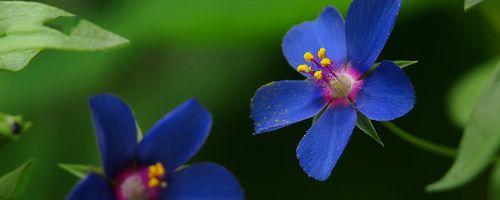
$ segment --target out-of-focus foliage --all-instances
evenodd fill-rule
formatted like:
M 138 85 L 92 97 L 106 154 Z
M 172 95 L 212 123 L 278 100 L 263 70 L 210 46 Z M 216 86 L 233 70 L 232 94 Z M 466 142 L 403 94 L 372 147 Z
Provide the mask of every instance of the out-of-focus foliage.
M 452 85 L 448 98 L 448 108 L 450 116 L 453 121 L 456 125 L 460 127 L 464 127 L 470 116 L 480 96 L 486 88 L 488 81 L 490 80 L 495 67 L 499 60 L 496 59 L 492 61 L 476 67 L 468 72 Z
M 128 43 L 127 39 L 105 30 L 85 20 L 80 19 L 74 15 L 57 8 L 34 2 L 10 1 L 0 1 L 0 69 L 12 71 L 18 71 L 28 64 L 30 60 L 42 50 L 47 48 L 56 49 L 87 51 L 103 50 L 122 46 Z
M 34 161 L 35 160 L 31 159 L 13 171 L 0 177 L 0 200 L 10 200 L 19 199 L 23 193 L 24 193 L 29 182 L 30 177 L 34 167 Z
M 345 13 L 351 1 L 347 0 L 318 0 L 314 1 L 302 0 L 259 0 L 247 1 L 215 0 L 177 1 L 153 0 L 142 1 L 138 0 L 124 0 L 119 8 L 113 10 L 111 14 L 113 19 L 128 19 L 119 25 L 120 29 L 128 30 L 131 34 L 157 38 L 162 37 L 171 38 L 172 42 L 180 45 L 209 44 L 231 43 L 257 45 L 264 39 L 305 20 L 313 20 L 326 5 L 333 5 Z M 449 4 L 432 0 L 420 0 L 418 1 L 403 1 L 403 13 L 406 9 L 418 10 L 433 5 Z
M 484 1 L 485 0 L 465 0 L 464 4 L 464 8 L 467 12 L 467 10 L 472 8 L 473 7 Z
M 490 199 L 493 200 L 500 200 L 500 160 L 497 160 L 493 168 L 490 179 Z
M 459 148 L 457 157 L 454 163 L 450 169 L 442 179 L 426 187 L 428 191 L 438 191 L 452 189 L 463 185 L 470 181 L 486 168 L 497 154 L 500 143 L 500 94 L 500 64 L 498 64 L 492 77 L 477 103 L 469 119 L 466 124 L 464 132 Z

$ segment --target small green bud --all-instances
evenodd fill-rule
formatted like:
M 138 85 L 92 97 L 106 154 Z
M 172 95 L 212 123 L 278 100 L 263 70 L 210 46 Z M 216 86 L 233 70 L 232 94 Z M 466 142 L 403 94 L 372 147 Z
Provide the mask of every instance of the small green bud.
M 0 140 L 15 140 L 19 138 L 19 135 L 27 131 L 31 126 L 31 122 L 27 122 L 23 120 L 22 116 L 18 115 L 11 115 L 3 113 L 0 113 Z

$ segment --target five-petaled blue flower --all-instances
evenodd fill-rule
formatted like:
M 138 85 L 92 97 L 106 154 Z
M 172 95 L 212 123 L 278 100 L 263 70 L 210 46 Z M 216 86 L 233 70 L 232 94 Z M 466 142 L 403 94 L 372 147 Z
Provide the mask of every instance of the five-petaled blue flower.
M 68 200 L 145 200 L 200 199 L 243 199 L 243 192 L 236 178 L 224 168 L 214 163 L 204 162 L 184 167 L 179 167 L 194 156 L 201 147 L 209 134 L 212 122 L 212 118 L 209 112 L 194 99 L 186 101 L 155 124 L 139 143 L 138 140 L 138 128 L 130 108 L 118 98 L 111 95 L 98 95 L 90 98 L 90 107 L 92 114 L 100 151 L 102 156 L 104 173 L 106 177 L 92 172 L 76 186 L 68 196 Z
M 357 118 L 357 110 L 370 119 L 378 121 L 388 121 L 402 116 L 411 110 L 415 102 L 414 90 L 408 78 L 402 70 L 391 61 L 382 61 L 376 69 L 370 70 L 385 44 L 395 23 L 401 4 L 401 0 L 353 0 L 347 13 L 346 22 L 334 7 L 326 7 L 316 20 L 303 23 L 292 28 L 284 37 L 282 49 L 285 56 L 289 63 L 305 76 L 307 80 L 289 80 L 273 82 L 262 87 L 257 91 L 252 101 L 252 117 L 254 121 L 256 134 L 272 131 L 312 117 L 321 114 L 318 119 L 307 132 L 298 145 L 296 152 L 301 166 L 306 173 L 315 179 L 323 181 L 327 179 L 347 144 L 355 126 Z

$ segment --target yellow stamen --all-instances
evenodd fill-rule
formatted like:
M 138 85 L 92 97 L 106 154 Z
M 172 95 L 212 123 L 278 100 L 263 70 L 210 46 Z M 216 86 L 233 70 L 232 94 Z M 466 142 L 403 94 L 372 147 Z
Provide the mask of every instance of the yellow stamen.
M 165 170 L 162 164 L 158 162 L 154 165 L 149 166 L 148 171 L 148 178 L 160 178 L 164 176 L 165 172 Z
M 312 70 L 311 67 L 310 67 L 305 64 L 302 64 L 298 66 L 297 69 L 298 72 L 304 72 L 308 73 Z
M 155 165 L 151 165 L 150 167 L 149 165 L 148 172 L 148 178 L 152 178 L 155 177 L 157 172 L 156 172 L 157 170 Z
M 160 177 L 164 176 L 165 170 L 163 166 L 160 162 L 157 162 L 156 165 L 156 174 L 159 178 Z
M 306 62 L 310 62 L 313 58 L 314 60 L 314 55 L 310 52 L 306 52 L 304 55 L 304 58 Z
M 323 78 L 322 71 L 316 71 L 314 74 L 315 79 L 319 80 Z
M 323 58 L 320 62 L 323 67 L 325 67 L 331 65 L 331 60 L 327 58 Z
M 320 59 L 322 59 L 326 58 L 326 49 L 324 48 L 320 48 L 317 54 Z
M 160 185 L 160 181 L 156 178 L 153 178 L 149 180 L 148 185 L 149 188 L 158 187 Z

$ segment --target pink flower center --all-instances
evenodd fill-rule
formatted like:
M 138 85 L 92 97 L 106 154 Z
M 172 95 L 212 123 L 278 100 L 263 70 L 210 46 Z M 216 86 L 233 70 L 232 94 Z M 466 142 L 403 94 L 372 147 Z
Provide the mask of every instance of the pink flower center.
M 309 52 L 304 53 L 304 59 L 307 64 L 302 64 L 297 67 L 297 71 L 304 73 L 311 79 L 324 86 L 325 90 L 325 98 L 333 101 L 333 103 L 348 103 L 349 101 L 354 101 L 363 82 L 361 79 L 361 74 L 354 69 L 349 64 L 343 63 L 336 63 L 328 57 L 327 52 L 325 48 L 320 48 L 318 51 L 316 56 Z
M 157 200 L 159 196 L 160 190 L 167 187 L 167 184 L 165 180 L 165 169 L 161 163 L 156 163 L 156 164 L 141 168 L 137 170 L 133 170 L 127 171 L 121 175 L 118 179 L 118 183 L 115 187 L 116 195 L 117 193 L 118 200 Z

